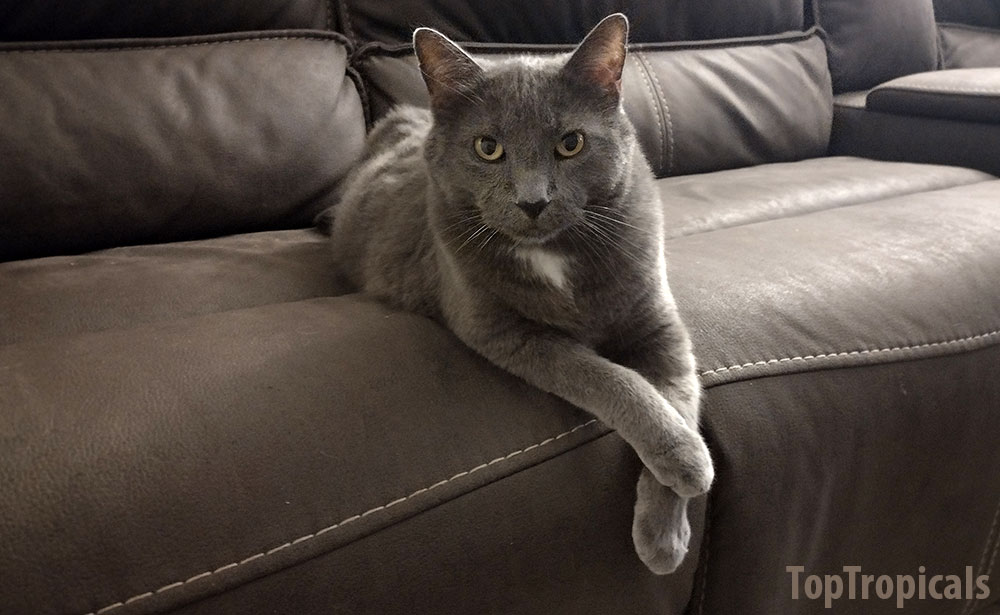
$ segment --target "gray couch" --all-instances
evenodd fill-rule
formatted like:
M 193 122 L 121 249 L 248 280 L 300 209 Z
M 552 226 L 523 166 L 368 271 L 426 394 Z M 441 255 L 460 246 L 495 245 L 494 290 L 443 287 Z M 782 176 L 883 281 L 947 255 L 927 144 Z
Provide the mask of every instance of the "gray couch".
M 998 613 L 1000 512 L 1000 15 L 995 2 L 912 0 L 679 0 L 623 3 L 633 27 L 623 98 L 663 192 L 671 285 L 692 334 L 706 392 L 702 424 L 719 472 L 713 491 L 692 507 L 692 548 L 682 569 L 666 578 L 650 575 L 633 553 L 629 534 L 638 460 L 615 434 L 586 414 L 492 367 L 431 321 L 376 304 L 333 280 L 328 239 L 311 227 L 314 216 L 335 205 L 338 185 L 362 150 L 365 130 L 394 103 L 426 101 L 408 42 L 412 26 L 434 25 L 480 54 L 563 51 L 620 2 L 537 0 L 494 3 L 357 0 L 302 0 L 49 3 L 31 0 L 0 7 L 0 111 L 0 608 L 3 614 L 273 613 L 764 614 L 897 612 L 895 599 L 840 597 L 829 612 L 821 599 L 793 598 L 791 565 L 810 575 L 842 574 L 846 565 L 877 575 L 987 575 L 990 596 L 907 601 L 905 613 Z

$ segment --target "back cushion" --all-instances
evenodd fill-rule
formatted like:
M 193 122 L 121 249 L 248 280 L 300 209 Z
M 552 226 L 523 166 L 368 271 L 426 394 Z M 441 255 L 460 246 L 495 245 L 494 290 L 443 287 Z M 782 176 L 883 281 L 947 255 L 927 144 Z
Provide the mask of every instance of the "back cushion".
M 624 106 L 637 131 L 646 157 L 658 176 L 677 175 L 819 156 L 827 150 L 832 118 L 832 97 L 824 43 L 815 32 L 697 44 L 632 45 L 623 74 Z M 404 44 L 389 50 L 370 48 L 358 59 L 358 67 L 367 83 L 373 115 L 380 117 L 394 104 L 428 105 L 427 94 L 410 47 Z M 474 56 L 482 55 L 567 52 L 571 46 L 527 46 L 467 44 Z
M 957 24 L 940 24 L 939 29 L 943 68 L 948 69 L 1000 67 L 1000 29 L 993 29 Z
M 346 72 L 347 50 L 336 33 L 286 33 L 52 45 L 28 44 L 0 47 L 0 251 L 0 260 L 79 252 L 126 244 L 169 241 L 256 230 L 309 225 L 317 212 L 331 204 L 337 182 L 361 151 L 365 128 L 361 97 Z
M 334 15 L 329 0 L 139 0 L 87 0 L 60 2 L 49 0 L 18 0 L 0 3 L 0 40 L 7 41 L 87 39 L 195 35 L 250 30 L 305 28 L 324 29 L 333 26 Z
M 390 45 L 409 42 L 414 26 L 436 27 L 454 40 L 505 43 L 577 43 L 602 18 L 612 13 L 623 12 L 630 18 L 630 37 L 633 42 L 653 42 L 710 39 L 772 34 L 803 29 L 803 0 L 656 0 L 589 0 L 585 2 L 562 0 L 506 0 L 502 1 L 438 0 L 342 0 L 337 7 L 337 27 L 359 44 L 375 41 Z
M 934 0 L 934 6 L 938 22 L 950 22 L 994 28 L 1000 28 L 1000 3 L 996 0 Z
M 936 69 L 938 61 L 937 33 L 932 0 L 814 0 L 813 10 L 816 23 L 827 33 L 830 70 L 835 92 L 864 90 L 899 76 Z

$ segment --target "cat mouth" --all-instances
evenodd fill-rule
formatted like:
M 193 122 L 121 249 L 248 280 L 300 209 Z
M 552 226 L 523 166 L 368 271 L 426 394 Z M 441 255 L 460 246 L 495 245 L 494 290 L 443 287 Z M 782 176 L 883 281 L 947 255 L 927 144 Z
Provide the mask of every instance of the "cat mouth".
M 553 240 L 565 231 L 567 227 L 563 227 L 555 229 L 532 229 L 525 231 L 510 232 L 506 233 L 511 240 L 520 245 L 536 246 L 541 245 Z

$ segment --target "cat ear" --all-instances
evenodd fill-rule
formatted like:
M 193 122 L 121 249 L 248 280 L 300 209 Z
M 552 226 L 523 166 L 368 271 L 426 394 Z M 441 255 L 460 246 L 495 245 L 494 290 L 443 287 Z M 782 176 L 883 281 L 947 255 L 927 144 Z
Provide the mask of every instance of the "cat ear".
M 626 55 L 626 46 L 628 31 L 628 21 L 624 14 L 616 13 L 605 18 L 591 30 L 573 53 L 564 68 L 564 72 L 573 78 L 591 86 L 595 86 L 604 93 L 616 96 L 620 94 L 622 73 Z
M 413 37 L 414 48 L 419 61 L 420 69 L 430 95 L 432 107 L 442 107 L 459 99 L 472 100 L 470 92 L 483 76 L 482 68 L 466 53 L 452 41 L 434 29 L 422 27 L 415 30 Z

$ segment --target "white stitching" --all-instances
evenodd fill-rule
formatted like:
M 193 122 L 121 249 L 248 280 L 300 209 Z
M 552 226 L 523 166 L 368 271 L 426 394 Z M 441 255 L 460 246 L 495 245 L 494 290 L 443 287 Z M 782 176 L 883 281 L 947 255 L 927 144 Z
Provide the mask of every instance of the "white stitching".
M 662 172 L 664 168 L 663 154 L 664 146 L 664 130 L 661 115 L 661 108 L 658 104 L 658 99 L 653 89 L 647 69 L 640 56 L 636 53 L 636 63 L 650 94 L 650 101 L 657 124 L 658 128 L 658 133 L 660 146 L 658 150 L 658 170 Z
M 993 518 L 978 568 L 979 572 L 989 578 L 992 571 L 1000 545 L 1000 535 L 997 535 L 997 531 L 1000 526 L 1000 501 L 999 500 Z M 980 603 L 979 597 L 968 601 L 962 611 L 962 615 L 969 613 Z M 987 566 L 987 559 L 988 555 L 990 558 Z M 990 547 L 992 543 L 992 556 Z
M 753 367 L 789 362 L 814 360 L 850 356 L 857 356 L 882 353 L 913 350 L 917 349 L 951 345 L 1000 335 L 1000 330 L 995 330 L 987 333 L 951 340 L 912 345 L 876 349 L 848 351 L 832 353 L 828 353 L 763 360 L 728 366 L 700 372 L 701 377 L 735 370 L 740 370 Z
M 652 78 L 659 96 L 660 105 L 665 117 L 666 127 L 666 133 L 669 145 L 669 149 L 667 152 L 667 162 L 666 175 L 670 175 L 673 169 L 675 144 L 673 124 L 669 106 L 666 101 L 666 99 L 657 75 L 653 69 L 645 55 L 637 52 L 646 67 L 648 73 Z
M 101 615 L 128 604 L 134 603 L 224 571 L 281 551 L 291 546 L 310 540 L 330 531 L 377 512 L 382 511 L 446 484 L 462 476 L 466 476 L 527 451 L 556 441 L 596 423 L 598 419 L 592 419 L 533 446 L 518 450 L 484 464 L 480 464 L 469 470 L 415 491 L 407 496 L 398 498 L 357 515 L 353 515 L 339 522 L 310 534 L 300 537 L 264 552 L 258 553 L 242 560 L 219 567 L 212 571 L 203 572 L 184 581 L 171 583 L 151 592 L 145 592 L 131 597 L 122 602 L 116 602 L 86 615 Z

